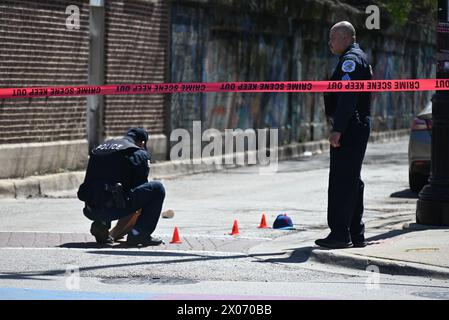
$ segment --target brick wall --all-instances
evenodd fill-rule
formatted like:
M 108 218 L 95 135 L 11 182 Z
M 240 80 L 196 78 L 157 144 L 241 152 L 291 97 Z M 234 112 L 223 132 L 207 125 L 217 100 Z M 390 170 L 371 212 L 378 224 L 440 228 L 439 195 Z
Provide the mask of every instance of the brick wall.
M 0 87 L 46 86 L 65 85 L 82 85 L 87 83 L 89 46 L 89 0 L 62 0 L 22 1 L 0 0 Z M 107 84 L 153 82 L 161 82 L 166 81 L 168 39 L 169 35 L 169 0 L 139 0 L 115 1 L 106 1 L 105 78 Z M 82 139 L 86 138 L 86 97 L 52 97 L 45 99 L 32 99 L 0 100 L 0 144 L 27 142 L 44 142 Z M 105 98 L 105 136 L 115 136 L 120 135 L 131 126 L 143 126 L 153 134 L 163 133 L 165 126 L 167 96 L 109 96 Z M 65 23 L 68 16 L 65 12 L 67 5 L 77 5 L 80 9 L 80 30 L 67 30 Z
M 88 1 L 71 0 L 67 1 L 46 0 L 42 1 L 20 1 L 0 0 L 0 87 L 46 86 L 63 85 L 81 85 L 86 83 L 88 66 L 89 12 Z M 0 144 L 26 142 L 40 142 L 81 139 L 85 138 L 86 117 L 85 113 L 86 97 L 52 97 L 45 99 L 30 99 L 0 100 Z M 69 4 L 77 5 L 80 9 L 80 30 L 68 30 L 65 25 L 68 15 L 64 12 Z
M 129 83 L 157 83 L 167 81 L 167 55 L 169 36 L 169 0 L 127 0 L 125 1 L 106 1 L 106 8 L 106 80 L 106 84 Z M 167 104 L 167 96 L 161 95 L 132 95 L 128 96 L 106 96 L 105 101 L 105 126 L 106 136 L 121 136 L 130 126 L 140 126 L 146 128 L 152 134 L 164 133 L 166 117 L 165 108 Z

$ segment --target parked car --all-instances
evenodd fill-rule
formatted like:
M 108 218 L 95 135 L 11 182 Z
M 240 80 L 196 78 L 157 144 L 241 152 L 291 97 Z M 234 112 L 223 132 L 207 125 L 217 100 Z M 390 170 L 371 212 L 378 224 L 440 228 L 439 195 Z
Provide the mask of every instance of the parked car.
M 409 181 L 410 189 L 414 192 L 420 192 L 423 187 L 427 184 L 430 175 L 431 153 L 432 118 L 432 103 L 430 100 L 426 106 L 415 118 L 412 124 L 410 136 L 408 155 L 409 161 Z

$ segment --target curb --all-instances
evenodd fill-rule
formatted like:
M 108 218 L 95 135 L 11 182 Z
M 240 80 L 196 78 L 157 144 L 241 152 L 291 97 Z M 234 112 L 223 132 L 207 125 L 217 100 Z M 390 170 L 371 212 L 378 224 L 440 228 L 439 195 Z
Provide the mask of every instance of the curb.
M 0 199 L 16 198 L 20 199 L 47 195 L 52 192 L 74 190 L 78 189 L 79 185 L 83 182 L 85 174 L 84 170 L 83 171 L 75 172 L 64 173 L 30 177 L 22 179 L 16 179 L 0 180 Z
M 370 143 L 383 143 L 396 140 L 410 135 L 410 129 L 401 129 L 399 130 L 390 131 L 382 132 L 377 132 L 371 133 L 369 140 Z
M 85 171 L 76 171 L 72 172 L 28 177 L 23 179 L 0 179 L 0 199 L 38 197 L 47 195 L 52 192 L 76 190 L 84 180 Z M 167 178 L 171 178 L 200 173 L 215 172 L 232 168 L 242 167 L 243 165 L 236 164 L 236 158 L 239 154 L 231 154 L 220 157 L 203 159 L 199 164 L 195 160 L 181 161 L 168 161 L 152 164 L 150 174 L 151 178 L 157 180 Z M 300 143 L 294 143 L 287 145 L 278 147 L 278 160 L 286 160 L 298 158 L 307 151 L 317 154 L 329 150 L 329 144 L 327 140 L 322 140 Z M 409 135 L 409 129 L 395 131 L 379 132 L 372 133 L 370 137 L 370 143 L 382 143 L 402 138 Z M 223 164 L 227 158 L 231 164 Z M 247 155 L 254 151 L 244 153 Z
M 310 254 L 310 258 L 317 262 L 321 263 L 337 265 L 348 268 L 363 270 L 367 270 L 367 266 L 376 266 L 379 268 L 380 274 L 384 273 L 392 275 L 413 276 L 428 277 L 447 280 L 449 277 L 449 269 L 441 267 L 421 264 L 417 263 L 398 260 L 380 258 L 339 252 L 337 253 L 331 250 L 313 250 Z

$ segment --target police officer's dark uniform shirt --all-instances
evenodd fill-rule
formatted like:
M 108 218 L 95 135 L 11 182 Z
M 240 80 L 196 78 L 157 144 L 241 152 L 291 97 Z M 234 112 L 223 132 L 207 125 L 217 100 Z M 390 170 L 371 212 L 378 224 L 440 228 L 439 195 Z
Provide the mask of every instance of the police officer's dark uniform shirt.
M 325 94 L 325 99 L 326 115 L 330 120 L 334 131 L 344 134 L 350 120 L 353 116 L 357 120 L 362 121 L 370 116 L 370 92 L 337 92 Z M 358 44 L 354 42 L 340 57 L 339 62 L 330 80 L 333 81 L 368 80 L 372 80 L 372 70 L 370 65 L 368 64 L 366 55 L 360 48 Z

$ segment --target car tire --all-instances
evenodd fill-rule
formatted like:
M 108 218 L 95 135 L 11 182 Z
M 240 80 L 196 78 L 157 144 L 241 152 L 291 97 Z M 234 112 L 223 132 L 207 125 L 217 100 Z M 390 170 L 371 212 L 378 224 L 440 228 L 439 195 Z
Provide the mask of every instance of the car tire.
M 409 172 L 409 183 L 411 191 L 418 193 L 421 191 L 424 186 L 428 184 L 428 178 L 430 177 L 420 174 L 421 173 Z

